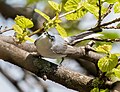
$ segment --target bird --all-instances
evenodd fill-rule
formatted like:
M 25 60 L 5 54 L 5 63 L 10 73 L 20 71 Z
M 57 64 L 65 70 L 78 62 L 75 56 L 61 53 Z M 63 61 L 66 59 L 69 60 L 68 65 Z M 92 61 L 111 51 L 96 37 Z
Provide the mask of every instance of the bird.
M 39 54 L 44 57 L 47 58 L 56 59 L 61 58 L 67 56 L 63 54 L 60 53 L 63 52 L 67 49 L 67 42 L 58 34 L 54 34 L 50 32 L 45 32 L 41 34 L 40 37 L 38 37 L 34 43 L 38 52 L 38 54 Z

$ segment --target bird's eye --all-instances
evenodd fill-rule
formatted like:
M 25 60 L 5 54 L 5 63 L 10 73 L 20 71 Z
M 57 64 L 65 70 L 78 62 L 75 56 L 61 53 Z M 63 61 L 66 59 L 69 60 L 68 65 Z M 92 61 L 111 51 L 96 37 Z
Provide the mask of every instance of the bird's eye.
M 54 41 L 55 40 L 55 36 L 50 36 L 51 41 Z
M 44 32 L 44 35 L 48 35 L 48 33 L 46 32 Z

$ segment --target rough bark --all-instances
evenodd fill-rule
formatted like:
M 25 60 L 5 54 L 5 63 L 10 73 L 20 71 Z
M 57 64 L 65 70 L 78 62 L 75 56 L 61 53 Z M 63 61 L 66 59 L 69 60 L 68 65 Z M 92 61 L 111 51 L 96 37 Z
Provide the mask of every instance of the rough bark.
M 91 85 L 89 85 L 92 79 L 91 77 L 88 77 L 79 73 L 75 72 L 65 68 L 66 67 L 59 66 L 55 64 L 49 62 L 45 60 L 35 56 L 26 51 L 23 50 L 11 44 L 4 42 L 1 40 L 0 41 L 0 59 L 2 59 L 13 64 L 14 64 L 27 70 L 30 71 L 40 77 L 44 78 L 48 77 L 47 78 L 63 85 L 69 88 L 80 91 L 84 92 L 88 92 L 91 88 Z

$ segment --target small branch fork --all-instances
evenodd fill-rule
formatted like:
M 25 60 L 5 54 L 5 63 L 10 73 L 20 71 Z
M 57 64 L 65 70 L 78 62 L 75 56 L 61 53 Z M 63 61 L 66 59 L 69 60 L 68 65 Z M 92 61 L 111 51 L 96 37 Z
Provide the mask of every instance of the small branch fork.
M 111 12 L 111 8 L 112 9 L 114 4 L 110 4 L 108 8 L 106 13 L 105 14 L 101 16 L 101 21 Z
M 102 28 L 105 29 L 120 29 L 120 27 L 113 27 L 115 26 L 106 27 L 109 25 L 120 21 L 120 18 L 117 18 L 109 22 L 101 24 L 102 20 L 110 13 L 112 8 L 114 4 L 110 4 L 108 7 L 107 12 L 105 14 L 101 15 L 101 7 L 102 9 L 101 4 L 101 0 L 98 0 L 99 14 L 99 18 L 97 24 L 97 26 L 93 28 L 87 30 L 86 32 L 78 34 L 78 35 L 72 37 L 74 38 L 71 42 L 72 45 L 74 45 L 79 42 L 86 40 L 102 41 L 107 42 L 120 42 L 120 41 L 119 37 L 118 39 L 108 39 L 94 38 L 95 37 L 86 39 L 81 39 L 82 38 L 80 37 L 84 37 L 94 33 L 102 32 Z M 76 37 L 77 39 L 78 40 L 75 39 Z M 77 41 L 72 41 L 75 40 Z M 79 39 L 77 38 L 81 38 Z

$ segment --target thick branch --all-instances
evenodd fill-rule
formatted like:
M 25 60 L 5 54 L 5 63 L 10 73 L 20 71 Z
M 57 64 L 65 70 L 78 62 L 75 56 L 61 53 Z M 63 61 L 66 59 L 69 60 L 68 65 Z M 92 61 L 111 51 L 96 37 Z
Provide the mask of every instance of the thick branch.
M 92 62 L 96 63 L 102 56 L 103 58 L 103 55 L 101 55 L 95 52 L 91 51 L 87 51 L 86 53 L 85 48 L 86 47 L 80 47 L 68 46 L 66 51 L 61 53 L 62 54 L 64 54 L 68 56 L 68 57 L 75 58 L 81 58 L 89 61 Z M 26 43 L 20 44 L 16 44 L 13 38 L 11 37 L 0 35 L 0 40 L 1 40 L 14 45 L 26 51 L 31 52 L 36 52 L 36 46 L 35 48 L 34 44 Z
M 45 75 L 47 76 L 47 78 L 61 84 L 69 88 L 77 90 L 83 92 L 89 92 L 90 88 L 90 85 L 87 84 L 92 80 L 92 78 L 79 74 L 81 73 L 74 72 L 65 68 L 61 66 L 62 67 L 59 67 L 56 65 L 47 61 L 34 56 L 35 55 L 32 55 L 25 51 L 20 49 L 20 48 L 17 47 L 8 43 L 4 42 L 0 40 L 0 53 L 3 53 L 1 54 L 0 54 L 0 58 L 7 61 L 11 63 L 19 66 L 29 71 L 31 71 L 31 72 L 36 74 L 37 76 L 42 77 Z
M 34 44 L 30 43 L 29 44 L 25 43 L 20 44 L 16 43 L 14 38 L 13 37 L 0 35 L 0 40 L 1 40 L 8 43 L 12 44 L 26 51 L 31 52 L 36 52 L 36 46 L 35 48 Z

